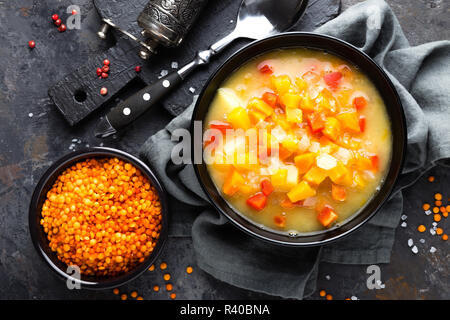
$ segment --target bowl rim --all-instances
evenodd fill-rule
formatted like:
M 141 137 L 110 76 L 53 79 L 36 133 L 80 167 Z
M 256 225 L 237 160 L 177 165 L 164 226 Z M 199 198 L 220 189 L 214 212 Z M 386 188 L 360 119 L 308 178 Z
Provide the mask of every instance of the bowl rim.
M 212 189 L 207 183 L 215 186 L 209 175 L 204 173 L 207 171 L 202 154 L 202 164 L 195 164 L 195 152 L 192 152 L 192 161 L 195 173 L 204 192 L 214 207 L 218 211 L 242 231 L 256 238 L 272 244 L 295 247 L 306 247 L 317 246 L 332 243 L 347 236 L 358 229 L 372 218 L 389 198 L 393 191 L 396 182 L 403 168 L 407 143 L 406 119 L 399 95 L 393 83 L 385 71 L 367 54 L 355 46 L 341 39 L 328 35 L 311 32 L 292 31 L 281 33 L 251 42 L 234 53 L 223 62 L 207 80 L 200 93 L 193 110 L 190 128 L 191 136 L 195 134 L 194 121 L 199 120 L 203 121 L 206 113 L 199 118 L 199 110 L 204 102 L 205 96 L 215 80 L 231 64 L 237 65 L 220 82 L 213 92 L 215 92 L 231 73 L 252 59 L 267 52 L 288 48 L 309 48 L 329 52 L 355 65 L 360 66 L 357 62 L 347 58 L 330 48 L 332 46 L 340 46 L 354 53 L 376 72 L 378 79 L 383 81 L 390 94 L 395 106 L 385 106 L 390 120 L 392 135 L 392 148 L 389 168 L 380 189 L 360 210 L 349 217 L 340 226 L 309 235 L 299 235 L 292 237 L 286 235 L 282 236 L 272 231 L 258 227 L 255 222 L 251 221 L 232 207 L 228 203 L 220 194 L 216 188 Z M 288 41 L 304 38 L 323 42 L 327 47 L 321 47 L 310 45 L 286 45 Z M 286 44 L 271 49 L 263 46 L 272 41 L 280 41 Z M 263 47 L 258 53 L 250 57 L 245 57 L 246 53 L 258 47 Z M 367 75 L 379 92 L 385 103 L 385 97 L 378 86 L 374 83 L 372 75 Z M 398 123 L 392 123 L 391 115 L 397 112 Z M 362 215 L 370 205 L 374 206 L 368 214 Z M 394 150 L 394 143 L 402 150 Z M 193 138 L 190 146 L 195 150 Z M 394 125 L 399 127 L 397 131 L 392 130 Z M 214 95 L 207 103 L 209 105 Z M 227 208 L 227 212 L 222 206 Z
M 169 219 L 167 198 L 165 189 L 157 177 L 148 165 L 138 158 L 124 151 L 118 149 L 106 147 L 90 147 L 80 149 L 64 155 L 55 161 L 42 175 L 34 190 L 30 201 L 28 219 L 30 233 L 32 242 L 38 254 L 46 263 L 50 268 L 60 279 L 80 284 L 82 289 L 108 289 L 124 285 L 126 283 L 135 279 L 147 270 L 150 266 L 160 256 L 168 237 L 168 227 Z M 66 168 L 76 163 L 87 159 L 96 158 L 111 158 L 116 157 L 132 164 L 138 168 L 144 176 L 148 178 L 151 184 L 157 191 L 161 205 L 162 225 L 159 238 L 151 254 L 141 263 L 131 270 L 123 274 L 111 278 L 105 277 L 92 280 L 95 276 L 83 277 L 81 274 L 81 279 L 75 278 L 65 272 L 58 264 L 63 264 L 48 246 L 48 240 L 41 237 L 45 234 L 39 222 L 42 203 L 42 199 L 46 197 L 46 193 L 57 178 Z

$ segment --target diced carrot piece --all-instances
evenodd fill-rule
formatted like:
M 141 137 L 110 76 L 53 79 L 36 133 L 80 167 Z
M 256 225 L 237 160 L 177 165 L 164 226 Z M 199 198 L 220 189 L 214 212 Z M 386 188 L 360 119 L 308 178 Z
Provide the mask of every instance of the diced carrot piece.
M 265 179 L 261 181 L 261 189 L 262 193 L 266 196 L 269 196 L 274 190 L 274 188 L 272 184 L 269 179 Z
M 267 202 L 267 196 L 266 196 L 261 192 L 259 192 L 247 199 L 246 203 L 251 207 L 256 210 L 261 210 L 266 206 Z
M 322 132 L 324 135 L 333 141 L 335 141 L 338 139 L 341 130 L 339 121 L 336 118 L 332 117 L 328 117 L 326 120 L 325 127 Z
M 340 121 L 342 126 L 346 129 L 359 133 L 361 130 L 360 131 L 359 119 L 357 115 L 356 112 L 348 112 L 337 115 L 337 119 Z
M 260 112 L 254 110 L 250 110 L 248 113 L 249 118 L 253 124 L 257 124 L 262 121 L 267 117 L 266 115 Z
M 309 185 L 306 181 L 305 181 L 300 182 L 300 183 L 287 193 L 287 195 L 290 201 L 295 203 L 295 202 L 306 199 L 310 197 L 312 197 L 316 195 L 316 190 Z
M 336 212 L 329 206 L 325 206 L 322 211 L 321 210 L 317 217 L 320 223 L 325 227 L 329 227 L 333 222 L 337 220 L 338 216 Z
M 282 160 L 284 160 L 290 157 L 293 153 L 281 144 L 279 144 L 278 150 L 279 154 L 279 158 Z
M 333 184 L 332 185 L 332 198 L 337 201 L 345 201 L 346 199 L 346 191 L 345 187 L 340 186 Z
M 238 192 L 241 186 L 245 184 L 245 181 L 241 174 L 235 169 L 234 168 L 226 179 L 223 185 L 222 190 L 224 194 L 231 196 Z
M 335 89 L 337 88 L 339 84 L 342 77 L 342 73 L 340 72 L 332 72 L 324 75 L 324 77 L 323 77 L 325 82 L 330 88 Z
M 248 102 L 247 106 L 249 109 L 253 109 L 266 115 L 266 116 L 270 116 L 274 111 L 273 108 L 261 99 L 257 98 L 253 98 Z
M 219 130 L 224 134 L 226 134 L 226 130 L 229 129 L 233 129 L 233 126 L 229 123 L 224 121 L 214 120 L 210 122 L 210 127 L 211 129 L 215 129 Z
M 326 171 L 323 169 L 317 167 L 313 167 L 304 175 L 303 179 L 310 183 L 314 185 L 320 185 L 320 183 L 322 183 L 328 175 L 327 171 Z
M 306 154 L 299 155 L 294 158 L 294 161 L 298 169 L 300 174 L 304 174 L 305 173 L 311 168 L 314 163 L 316 158 L 316 154 L 314 153 L 304 153 Z
M 345 166 L 344 166 L 342 162 L 338 162 L 337 166 L 327 171 L 330 178 L 334 183 L 342 185 L 347 185 L 346 181 L 347 182 L 348 182 L 346 178 L 350 177 L 350 173 L 349 169 Z M 350 183 L 351 185 L 351 180 Z
M 358 110 L 360 110 L 367 106 L 367 101 L 364 97 L 360 96 L 361 97 L 355 97 L 353 100 L 353 106 Z
M 366 118 L 364 116 L 360 116 L 359 119 L 359 123 L 360 131 L 363 132 L 365 131 L 366 123 Z
M 326 120 L 325 116 L 321 113 L 314 112 L 312 113 L 307 115 L 307 120 L 312 132 L 312 133 L 316 133 L 322 131 L 325 127 Z
M 311 100 L 307 95 L 303 96 L 300 106 L 301 109 L 308 112 L 314 111 L 314 106 Z
M 286 221 L 286 217 L 284 216 L 278 215 L 274 217 L 274 221 L 275 225 L 276 225 L 281 228 L 284 228 L 285 226 Z
M 273 72 L 273 68 L 269 63 L 268 61 L 262 61 L 257 67 L 260 72 L 264 74 L 272 74 Z
M 273 108 L 277 106 L 278 97 L 275 93 L 269 92 L 265 92 L 262 96 L 262 100 L 272 107 L 274 107 Z

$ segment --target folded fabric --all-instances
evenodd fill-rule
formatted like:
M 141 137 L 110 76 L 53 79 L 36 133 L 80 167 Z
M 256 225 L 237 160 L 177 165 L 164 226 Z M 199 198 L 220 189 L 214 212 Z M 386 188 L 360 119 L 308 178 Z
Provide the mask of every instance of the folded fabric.
M 239 287 L 282 297 L 300 299 L 314 293 L 318 267 L 321 261 L 346 264 L 376 264 L 389 262 L 396 229 L 402 210 L 402 189 L 417 180 L 435 161 L 450 157 L 450 131 L 447 126 L 450 121 L 450 41 L 442 41 L 410 47 L 395 16 L 387 4 L 380 0 L 370 0 L 353 6 L 333 20 L 318 28 L 315 32 L 331 35 L 353 44 L 368 54 L 386 71 L 399 93 L 405 112 L 408 129 L 408 144 L 404 169 L 393 194 L 376 216 L 357 231 L 344 239 L 323 247 L 303 248 L 280 247 L 266 243 L 249 236 L 238 229 L 209 205 L 207 196 L 202 192 L 191 165 L 175 166 L 170 159 L 172 147 L 178 142 L 171 140 L 171 133 L 178 128 L 189 128 L 194 103 L 164 129 L 148 139 L 142 148 L 141 155 L 154 167 L 170 194 L 181 202 L 198 207 L 199 214 L 192 225 L 192 237 L 198 266 L 218 279 Z

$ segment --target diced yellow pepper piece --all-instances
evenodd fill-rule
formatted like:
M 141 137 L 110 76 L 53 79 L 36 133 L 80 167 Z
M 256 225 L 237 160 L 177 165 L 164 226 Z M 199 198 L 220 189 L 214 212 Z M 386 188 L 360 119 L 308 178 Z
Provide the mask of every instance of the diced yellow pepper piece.
M 361 189 L 362 189 L 366 186 L 366 182 L 362 176 L 362 175 L 357 172 L 355 172 L 353 178 L 353 180 L 356 186 L 357 187 Z
M 316 190 L 309 185 L 306 181 L 302 181 L 286 194 L 291 202 L 295 202 L 303 200 L 316 195 Z
M 302 110 L 311 112 L 314 111 L 314 106 L 311 100 L 308 96 L 304 96 L 302 99 L 300 107 Z
M 312 166 L 315 162 L 316 156 L 316 154 L 311 152 L 310 153 L 306 153 L 301 155 L 295 156 L 294 161 L 296 165 L 299 170 L 299 173 L 302 174 L 306 173 Z
M 280 102 L 287 108 L 292 108 L 294 109 L 300 107 L 300 104 L 302 100 L 302 96 L 298 95 L 300 94 L 290 93 L 289 92 L 280 96 Z
M 328 175 L 327 171 L 323 169 L 317 167 L 313 167 L 304 175 L 303 179 L 310 183 L 310 184 L 317 185 L 318 185 L 325 180 L 325 179 Z
M 281 75 L 279 76 L 271 76 L 271 83 L 273 88 L 277 93 L 281 95 L 287 92 L 288 92 L 291 87 L 291 81 L 288 75 Z
M 242 176 L 237 170 L 233 169 L 226 179 L 223 185 L 222 190 L 224 194 L 231 196 L 238 192 L 241 186 L 245 185 L 245 181 Z
M 337 115 L 337 118 L 340 122 L 343 127 L 343 128 L 348 129 L 355 132 L 360 132 L 359 120 L 357 115 L 356 112 L 346 112 L 348 113 L 344 113 Z
M 330 178 L 334 183 L 342 185 L 347 185 L 352 184 L 350 171 L 342 162 L 338 162 L 337 166 L 327 171 Z M 350 177 L 350 182 L 349 180 Z
M 302 116 L 303 114 L 301 109 L 297 108 L 286 108 L 286 119 L 288 122 L 297 123 L 301 123 L 302 121 Z
M 298 77 L 296 77 L 295 84 L 298 90 L 301 92 L 307 89 L 308 86 L 307 81 L 302 78 Z
M 248 113 L 248 115 L 250 119 L 253 124 L 257 124 L 261 121 L 264 121 L 267 116 L 264 114 L 258 111 L 250 110 Z
M 286 120 L 284 116 L 282 115 L 278 115 L 274 113 L 271 117 L 275 123 L 276 124 L 280 126 L 280 127 L 286 131 L 290 130 L 292 128 L 292 124 Z
M 272 107 L 262 100 L 258 98 L 252 98 L 248 103 L 247 107 L 250 109 L 253 109 L 262 113 L 266 115 L 266 116 L 270 116 L 274 111 L 274 109 Z
M 287 169 L 278 169 L 277 172 L 272 175 L 271 176 L 271 182 L 274 187 L 284 187 L 286 183 L 287 175 Z
M 294 137 L 289 135 L 286 139 L 281 142 L 282 146 L 292 153 L 296 151 L 298 148 L 298 140 Z
M 245 130 L 249 129 L 251 126 L 251 122 L 245 108 L 239 107 L 234 109 L 228 114 L 227 119 L 233 126 L 235 128 L 241 128 Z
M 339 121 L 336 118 L 332 117 L 328 117 L 325 124 L 325 127 L 322 132 L 325 136 L 329 138 L 330 140 L 335 141 L 338 139 L 341 130 Z

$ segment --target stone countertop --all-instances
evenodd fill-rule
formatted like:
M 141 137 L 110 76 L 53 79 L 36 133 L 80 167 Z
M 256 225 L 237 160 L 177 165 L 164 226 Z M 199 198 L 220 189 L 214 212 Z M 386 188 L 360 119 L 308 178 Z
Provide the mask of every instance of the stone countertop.
M 35 185 L 48 166 L 63 154 L 68 153 L 73 139 L 81 140 L 75 147 L 100 145 L 101 141 L 92 137 L 90 132 L 95 120 L 88 119 L 75 128 L 69 127 L 55 109 L 47 95 L 47 88 L 75 66 L 83 64 L 87 57 L 106 49 L 112 43 L 100 41 L 95 34 L 100 24 L 98 16 L 90 0 L 68 1 L 43 1 L 37 6 L 33 0 L 24 0 L 18 4 L 12 1 L 0 2 L 0 201 L 0 299 L 118 299 L 111 291 L 68 290 L 63 282 L 55 277 L 34 250 L 28 233 L 28 204 Z M 448 168 L 437 166 L 424 175 L 416 184 L 405 191 L 404 210 L 407 226 L 398 228 L 391 263 L 380 267 L 384 289 L 368 290 L 366 284 L 367 277 L 366 266 L 322 264 L 319 270 L 317 293 L 309 299 L 319 299 L 318 290 L 324 289 L 338 300 L 354 296 L 363 299 L 449 299 L 449 244 L 427 232 L 420 234 L 415 230 L 420 223 L 431 227 L 431 216 L 425 216 L 421 207 L 424 202 L 432 203 L 434 192 L 441 192 L 448 200 L 450 175 Z M 181 232 L 174 232 L 156 265 L 165 260 L 169 268 L 164 272 L 156 268 L 121 288 L 122 292 L 129 293 L 136 289 L 145 299 L 168 299 L 169 295 L 164 289 L 157 293 L 152 290 L 153 285 L 163 286 L 162 273 L 170 272 L 177 297 L 181 299 L 272 299 L 273 297 L 240 289 L 218 281 L 196 267 L 191 238 L 187 236 L 181 219 L 172 228 Z M 397 15 L 407 37 L 413 46 L 435 40 L 450 39 L 450 5 L 440 0 L 387 0 Z M 148 112 L 129 129 L 126 140 L 104 142 L 106 146 L 116 147 L 135 154 L 146 138 L 163 127 L 173 116 L 167 112 L 155 109 Z M 83 18 L 83 28 L 77 32 L 58 33 L 48 20 L 53 12 L 64 12 L 69 4 L 79 4 Z M 172 211 L 188 220 L 194 216 L 190 209 L 175 203 Z M 181 91 L 193 87 L 198 91 L 204 78 L 182 85 Z M 412 239 L 420 250 L 414 255 L 408 245 L 408 239 Z M 342 9 L 346 8 L 360 0 L 342 0 Z M 30 51 L 26 44 L 31 38 L 37 41 L 36 48 Z M 194 266 L 194 272 L 188 276 L 184 269 L 189 265 Z M 429 174 L 437 178 L 432 184 L 426 180 Z M 446 230 L 449 221 L 443 221 L 440 225 Z M 429 252 L 431 245 L 438 250 L 434 253 Z M 152 127 L 145 125 L 151 119 Z

